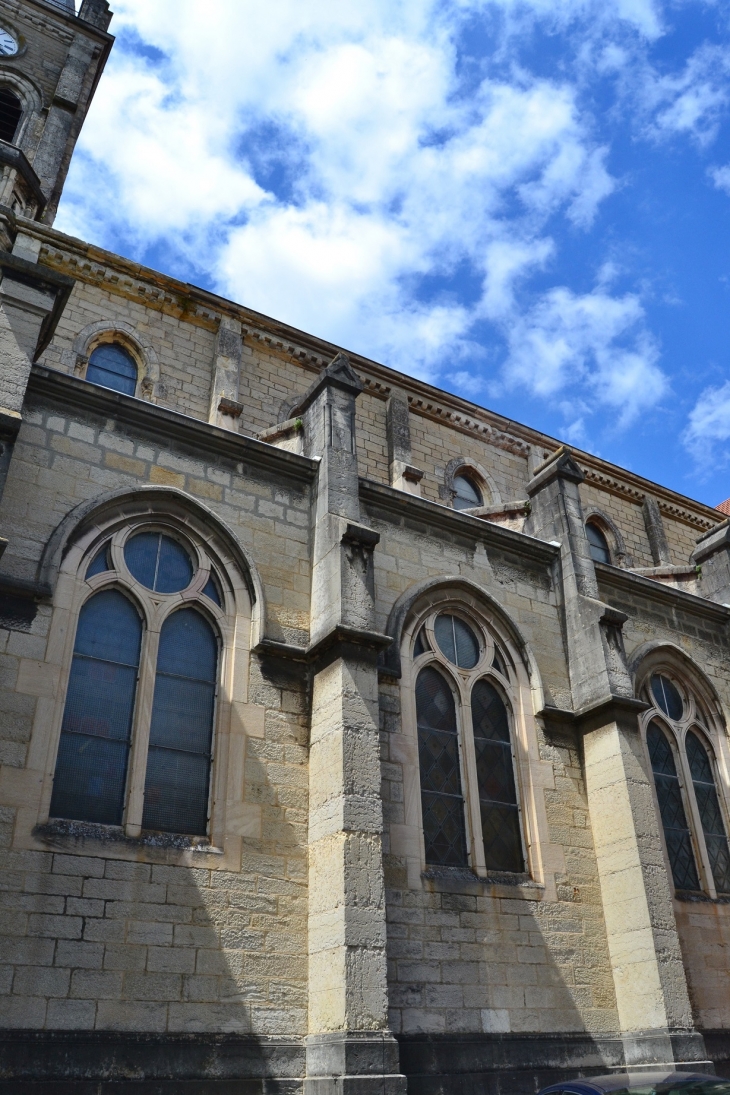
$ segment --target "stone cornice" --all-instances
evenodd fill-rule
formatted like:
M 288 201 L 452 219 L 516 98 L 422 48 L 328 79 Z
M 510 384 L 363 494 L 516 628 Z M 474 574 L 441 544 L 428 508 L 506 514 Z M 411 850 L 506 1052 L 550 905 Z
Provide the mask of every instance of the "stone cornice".
M 23 229 L 41 240 L 41 261 L 82 281 L 103 286 L 106 290 L 214 331 L 224 314 L 241 322 L 244 336 L 267 347 L 310 372 L 319 372 L 343 348 L 218 296 L 32 222 L 22 221 Z M 393 389 L 405 392 L 412 412 L 526 459 L 534 447 L 547 457 L 561 445 L 559 440 L 348 350 L 351 363 L 362 378 L 366 392 L 385 401 Z M 717 522 L 714 509 L 584 452 L 573 449 L 573 456 L 582 469 L 589 484 L 640 505 L 648 494 L 656 498 L 664 514 L 704 532 Z
M 313 483 L 317 472 L 317 461 L 273 446 L 242 434 L 236 433 L 131 396 L 127 396 L 44 366 L 35 365 L 32 370 L 28 390 L 30 396 L 51 400 L 54 407 L 100 414 L 135 428 L 164 442 L 173 440 L 215 457 L 223 456 L 299 482 Z
M 595 563 L 596 575 L 600 583 L 608 587 L 656 601 L 674 609 L 700 616 L 719 624 L 726 624 L 730 619 L 730 608 L 704 598 L 651 579 L 632 571 L 621 569 L 608 564 Z
M 360 479 L 360 497 L 363 503 L 371 507 L 377 516 L 382 516 L 396 524 L 401 524 L 407 520 L 420 523 L 434 530 L 462 536 L 512 554 L 518 554 L 542 565 L 551 565 L 559 554 L 559 546 L 538 539 L 468 514 L 367 479 Z

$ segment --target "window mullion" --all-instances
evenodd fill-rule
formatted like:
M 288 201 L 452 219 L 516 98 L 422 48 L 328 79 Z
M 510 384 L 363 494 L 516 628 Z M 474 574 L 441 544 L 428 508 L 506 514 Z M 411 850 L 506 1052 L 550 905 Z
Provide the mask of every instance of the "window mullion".
M 147 760 L 154 695 L 156 671 L 160 634 L 159 630 L 148 629 L 145 634 L 139 674 L 136 709 L 134 722 L 130 763 L 129 786 L 125 826 L 126 836 L 135 837 L 141 833 Z
M 462 760 L 465 808 L 471 865 L 476 874 L 482 877 L 487 875 L 482 833 L 478 780 L 471 708 L 471 702 L 467 701 L 460 704 L 459 711 L 459 734 Z

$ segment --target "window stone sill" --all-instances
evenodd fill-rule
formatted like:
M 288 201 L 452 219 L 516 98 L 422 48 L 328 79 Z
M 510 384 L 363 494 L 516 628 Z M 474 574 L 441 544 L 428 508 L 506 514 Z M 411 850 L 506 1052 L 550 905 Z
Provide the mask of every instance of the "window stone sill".
M 128 837 L 121 827 L 92 823 L 52 819 L 46 823 L 35 827 L 32 834 L 37 840 L 52 846 L 67 849 L 80 843 L 92 842 L 107 845 L 119 845 L 134 849 L 177 850 L 202 854 L 223 855 L 222 849 L 212 846 L 207 838 L 167 833 L 144 831 L 137 837 Z
M 479 877 L 469 869 L 449 867 L 428 867 L 421 875 L 424 888 L 432 892 L 437 892 L 531 901 L 539 901 L 544 899 L 545 887 L 535 881 L 526 873 L 515 874 L 499 872 L 493 872 L 485 877 Z

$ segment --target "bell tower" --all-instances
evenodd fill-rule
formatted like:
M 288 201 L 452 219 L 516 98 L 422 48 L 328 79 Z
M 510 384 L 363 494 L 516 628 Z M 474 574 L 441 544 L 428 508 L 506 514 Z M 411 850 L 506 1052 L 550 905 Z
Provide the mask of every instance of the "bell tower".
M 7 210 L 18 216 L 52 225 L 55 216 L 72 155 L 77 139 L 114 40 L 107 32 L 112 15 L 107 0 L 80 0 L 78 13 L 74 0 L 0 0 L 0 219 Z M 9 247 L 9 237 L 3 242 Z

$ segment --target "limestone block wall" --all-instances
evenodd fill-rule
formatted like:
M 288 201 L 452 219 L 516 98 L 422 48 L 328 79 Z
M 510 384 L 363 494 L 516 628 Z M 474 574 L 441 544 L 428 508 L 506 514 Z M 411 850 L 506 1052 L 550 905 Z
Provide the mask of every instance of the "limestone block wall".
M 632 560 L 632 565 L 636 567 L 652 567 L 654 563 L 652 557 L 640 502 L 634 502 L 598 488 L 589 482 L 583 482 L 580 487 L 581 503 L 586 514 L 595 510 L 607 515 L 613 521 L 620 532 L 625 545 L 626 551 Z
M 77 356 L 73 348 L 79 334 L 92 324 L 105 324 L 112 331 L 117 324 L 129 325 L 141 343 L 151 345 L 159 361 L 159 385 L 155 394 L 157 404 L 207 422 L 215 344 L 215 331 L 212 324 L 207 328 L 161 310 L 155 310 L 102 286 L 78 280 L 51 344 L 41 360 L 50 367 L 73 374 L 77 371 Z
M 718 696 L 726 725 L 730 725 L 730 683 L 727 676 L 727 665 L 729 641 L 723 622 L 696 612 L 681 609 L 657 592 L 643 594 L 601 584 L 601 596 L 630 617 L 623 628 L 629 660 L 647 643 L 667 643 L 679 647 L 704 673 Z M 730 1001 L 727 990 L 730 973 L 730 906 L 724 896 L 714 900 L 706 896 L 699 899 L 674 898 L 674 909 L 693 1013 L 698 1029 L 730 1029 Z M 726 731 L 717 735 L 713 742 L 727 819 L 728 759 L 730 755 L 730 745 Z
M 303 675 L 251 657 L 250 675 L 234 686 L 235 703 L 219 754 L 226 768 L 213 773 L 225 799 L 225 827 L 218 848 L 146 847 L 82 832 L 75 837 L 35 831 L 42 817 L 40 797 L 62 668 L 48 638 L 56 607 L 3 594 L 0 610 L 0 917 L 0 1025 L 11 1028 L 247 1032 L 265 1035 L 302 1034 L 306 1032 L 307 816 L 308 691 Z M 274 635 L 296 643 L 308 641 L 310 488 L 276 481 L 270 473 L 230 457 L 201 456 L 200 446 L 177 444 L 99 413 L 64 410 L 38 396 L 29 400 L 3 503 L 3 525 L 11 534 L 1 573 L 31 580 L 43 545 L 62 518 L 78 503 L 116 489 L 155 484 L 174 485 L 211 508 L 236 532 L 260 567 Z
M 419 794 L 419 770 L 412 729 L 405 723 L 403 682 L 382 680 L 380 697 L 383 792 L 386 827 L 386 865 L 390 1002 L 392 1028 L 400 1034 L 476 1032 L 615 1031 L 619 1026 L 578 744 L 570 732 L 546 734 L 541 727 L 527 749 L 524 809 L 532 816 L 532 879 L 513 885 L 440 878 L 437 872 L 420 875 L 421 835 L 414 823 L 414 797 Z M 388 522 L 371 507 L 370 522 L 382 535 L 376 558 L 379 620 L 384 620 L 397 597 L 415 581 L 451 573 L 473 578 L 511 615 L 536 656 L 548 703 L 569 703 L 569 688 L 555 592 L 545 567 L 532 566 L 506 552 L 420 526 Z
M 503 502 L 526 498 L 526 485 L 529 478 L 526 454 L 514 453 L 493 445 L 455 429 L 449 425 L 420 414 L 412 408 L 411 423 L 412 463 L 425 472 L 421 487 L 422 496 L 436 502 L 445 502 L 438 488 L 443 487 L 446 467 L 453 459 L 460 458 L 476 461 L 492 476 Z

